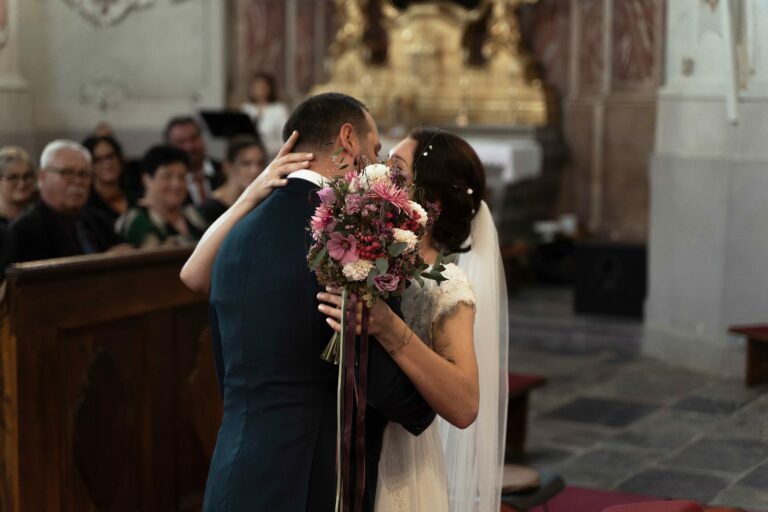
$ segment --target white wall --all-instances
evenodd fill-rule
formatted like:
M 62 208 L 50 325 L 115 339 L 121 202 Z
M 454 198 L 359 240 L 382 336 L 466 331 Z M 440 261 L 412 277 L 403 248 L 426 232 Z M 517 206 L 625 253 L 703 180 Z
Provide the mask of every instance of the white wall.
M 32 104 L 30 116 L 38 147 L 51 138 L 59 136 L 82 137 L 100 121 L 107 121 L 114 126 L 129 154 L 137 154 L 158 138 L 166 120 L 174 114 L 191 112 L 202 107 L 220 108 L 224 104 L 225 88 L 225 3 L 220 0 L 142 0 L 146 6 L 132 10 L 114 25 L 102 26 L 87 18 L 72 5 L 82 1 L 87 4 L 94 0 L 11 0 L 18 8 L 17 16 L 19 72 L 28 81 Z M 0 133 L 13 132 L 16 124 L 0 116 Z M 0 99 L 9 93 L 0 90 Z
M 667 1 L 666 83 L 660 92 L 655 150 L 651 170 L 650 292 L 647 306 L 645 351 L 681 364 L 726 374 L 743 374 L 743 341 L 727 334 L 728 325 L 768 321 L 768 273 L 764 272 L 768 256 L 768 231 L 765 227 L 768 216 L 768 4 L 763 0 L 733 1 L 740 83 L 737 123 L 728 122 L 725 105 L 727 44 L 722 30 L 721 13 L 726 2 L 720 0 L 714 9 L 699 0 Z M 691 58 L 694 65 L 686 70 L 682 60 Z

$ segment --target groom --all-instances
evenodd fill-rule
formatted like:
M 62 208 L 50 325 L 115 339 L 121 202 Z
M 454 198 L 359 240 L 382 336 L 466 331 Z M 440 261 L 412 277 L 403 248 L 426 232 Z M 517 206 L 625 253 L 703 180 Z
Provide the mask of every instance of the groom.
M 241 220 L 230 232 L 219 251 L 212 274 L 210 297 L 214 324 L 218 324 L 224 368 L 224 414 L 208 476 L 204 506 L 205 512 L 306 512 L 332 512 L 335 504 L 336 406 L 337 367 L 319 358 L 333 333 L 318 310 L 317 294 L 321 291 L 314 275 L 310 272 L 305 258 L 312 240 L 306 228 L 318 202 L 317 191 L 322 178 L 343 173 L 332 160 L 350 162 L 363 156 L 374 162 L 381 146 L 375 122 L 360 101 L 342 94 L 330 93 L 311 97 L 298 106 L 284 127 L 284 140 L 295 130 L 301 135 L 294 151 L 313 152 L 315 156 L 308 169 L 289 174 L 288 185 L 273 192 L 261 205 Z M 391 420 L 418 436 L 436 416 L 377 341 L 370 340 L 368 404 L 366 415 L 366 493 L 363 510 L 373 512 L 379 456 L 384 427 Z

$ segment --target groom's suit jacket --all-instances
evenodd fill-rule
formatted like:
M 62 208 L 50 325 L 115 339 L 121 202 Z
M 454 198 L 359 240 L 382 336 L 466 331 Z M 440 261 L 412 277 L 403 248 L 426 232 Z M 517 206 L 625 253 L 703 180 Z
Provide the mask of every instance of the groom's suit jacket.
M 236 225 L 223 242 L 214 266 L 211 285 L 212 325 L 218 329 L 220 371 L 223 376 L 224 414 L 209 472 L 204 505 L 205 512 L 306 512 L 330 512 L 334 509 L 335 483 L 337 367 L 320 359 L 320 355 L 333 333 L 318 310 L 317 293 L 321 291 L 314 274 L 309 271 L 306 258 L 311 239 L 306 228 L 318 202 L 315 184 L 301 179 L 290 179 L 287 186 L 277 190 Z M 368 406 L 366 413 L 366 496 L 364 510 L 372 512 L 383 432 L 387 421 L 395 421 L 417 436 L 435 419 L 431 409 L 377 341 L 370 340 Z

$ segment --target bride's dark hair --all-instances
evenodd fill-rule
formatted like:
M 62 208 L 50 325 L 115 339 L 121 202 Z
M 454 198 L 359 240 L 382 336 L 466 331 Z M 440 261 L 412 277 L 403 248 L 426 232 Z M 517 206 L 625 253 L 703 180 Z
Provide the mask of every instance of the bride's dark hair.
M 485 194 L 486 185 L 484 168 L 477 154 L 465 140 L 449 132 L 433 128 L 418 128 L 408 135 L 418 143 L 414 156 L 413 172 L 415 184 L 422 189 L 423 201 L 435 202 L 440 205 L 440 215 L 434 224 L 432 230 L 432 241 L 438 249 L 448 253 L 466 252 L 470 249 L 469 245 L 463 246 L 471 231 L 471 222 L 475 215 Z

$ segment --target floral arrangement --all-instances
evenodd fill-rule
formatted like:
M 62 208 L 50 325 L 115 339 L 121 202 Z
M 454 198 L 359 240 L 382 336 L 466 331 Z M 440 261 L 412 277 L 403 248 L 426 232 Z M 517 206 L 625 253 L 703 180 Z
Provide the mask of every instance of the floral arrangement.
M 364 453 L 352 448 L 364 445 L 364 429 L 368 340 L 368 309 L 362 308 L 359 345 L 355 341 L 358 304 L 363 301 L 370 305 L 377 299 L 398 295 L 414 281 L 422 285 L 425 278 L 444 281 L 441 257 L 430 269 L 419 254 L 418 243 L 431 226 L 439 212 L 436 204 L 428 204 L 424 207 L 414 200 L 414 188 L 399 168 L 381 163 L 376 163 L 327 180 L 318 192 L 320 203 L 311 219 L 309 229 L 314 241 L 307 256 L 310 268 L 316 273 L 320 284 L 343 290 L 342 297 L 342 332 L 335 334 L 320 357 L 339 366 L 337 437 L 337 474 L 336 511 L 358 510 L 363 496 L 364 481 L 358 481 L 353 494 L 350 490 L 350 475 L 354 473 L 351 453 L 355 451 L 357 472 L 364 474 Z M 357 441 L 353 443 L 351 437 L 353 415 L 357 418 Z
M 412 185 L 408 185 L 406 175 L 396 167 L 378 163 L 367 166 L 360 171 L 350 171 L 344 175 L 325 181 L 325 187 L 317 192 L 321 202 L 311 220 L 310 230 L 315 243 L 311 246 L 308 257 L 311 269 L 315 271 L 321 284 L 344 289 L 356 294 L 370 304 L 378 297 L 386 298 L 392 295 L 399 295 L 414 280 L 422 284 L 424 278 L 443 281 L 442 266 L 439 262 L 430 269 L 420 256 L 417 247 L 419 241 L 431 226 L 439 211 L 437 205 L 429 203 L 425 208 L 413 200 L 414 190 Z

